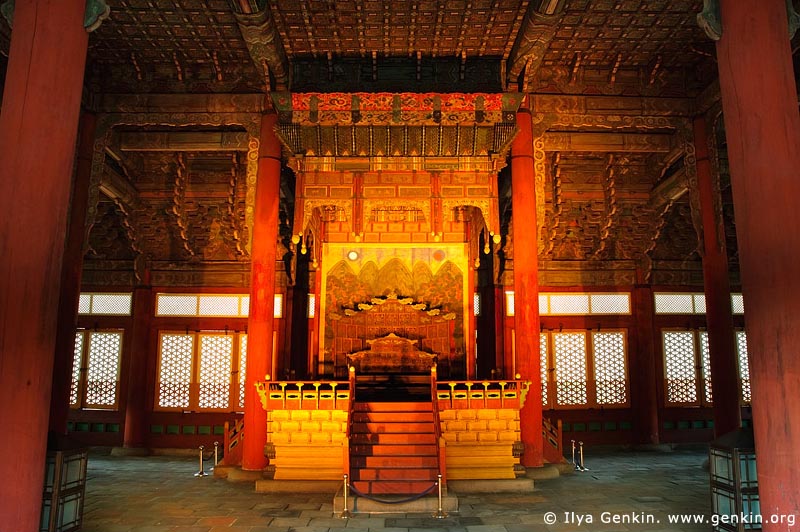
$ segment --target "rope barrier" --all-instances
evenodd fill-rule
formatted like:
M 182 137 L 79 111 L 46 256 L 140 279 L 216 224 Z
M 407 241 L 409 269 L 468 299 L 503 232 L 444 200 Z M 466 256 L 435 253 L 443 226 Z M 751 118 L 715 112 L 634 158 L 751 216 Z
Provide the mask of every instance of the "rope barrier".
M 414 501 L 419 499 L 430 493 L 438 486 L 438 482 L 433 482 L 431 486 L 422 492 L 403 499 L 393 500 L 389 500 L 383 499 L 366 494 L 360 491 L 351 485 L 348 484 L 349 489 L 355 494 L 360 497 L 377 502 L 385 504 L 399 504 Z

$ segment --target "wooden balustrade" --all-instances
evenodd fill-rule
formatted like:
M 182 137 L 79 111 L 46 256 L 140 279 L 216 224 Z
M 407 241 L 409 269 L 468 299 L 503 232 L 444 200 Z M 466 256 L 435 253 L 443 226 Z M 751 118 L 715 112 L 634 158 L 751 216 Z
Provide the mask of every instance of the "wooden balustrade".
M 350 383 L 341 381 L 262 381 L 255 384 L 264 409 L 269 411 L 278 409 L 283 410 L 290 409 L 313 410 L 348 409 L 352 394 Z
M 495 381 L 486 380 L 482 381 L 439 381 L 434 392 L 440 407 L 454 409 L 508 408 L 519 409 L 523 407 L 531 385 L 530 381 L 514 380 L 499 380 Z

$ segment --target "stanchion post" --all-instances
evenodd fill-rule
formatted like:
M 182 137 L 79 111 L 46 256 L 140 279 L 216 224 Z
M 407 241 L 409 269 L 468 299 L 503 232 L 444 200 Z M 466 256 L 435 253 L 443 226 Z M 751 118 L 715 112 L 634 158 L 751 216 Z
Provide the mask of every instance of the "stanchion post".
M 574 467 L 574 469 L 578 470 L 578 465 L 576 462 L 576 448 L 575 441 L 573 438 L 571 441 L 572 459 L 572 463 Z
M 204 470 L 203 457 L 203 453 L 204 447 L 201 445 L 199 448 L 199 470 L 198 472 L 194 474 L 194 476 L 200 478 L 208 475 Z
M 213 472 L 218 464 L 218 458 L 219 442 L 215 440 L 214 445 L 214 467 L 213 467 L 209 470 Z
M 343 478 L 343 509 L 338 518 L 346 519 L 352 517 L 351 513 L 348 506 L 348 492 L 349 490 L 348 475 L 344 473 Z
M 432 517 L 439 519 L 445 519 L 448 515 L 443 509 L 443 496 L 442 475 L 438 473 L 437 477 L 438 495 L 438 505 L 437 512 Z
M 580 457 L 581 469 L 583 471 L 588 471 L 588 469 L 585 465 L 584 461 L 583 448 L 583 443 L 581 440 L 579 443 L 579 453 Z

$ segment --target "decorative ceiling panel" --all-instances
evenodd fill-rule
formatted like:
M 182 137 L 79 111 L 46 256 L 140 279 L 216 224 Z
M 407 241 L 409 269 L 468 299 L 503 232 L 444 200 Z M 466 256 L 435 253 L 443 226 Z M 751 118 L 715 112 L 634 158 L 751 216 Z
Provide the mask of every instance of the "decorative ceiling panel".
M 97 90 L 109 92 L 129 91 L 134 92 L 259 92 L 264 84 L 263 77 L 254 66 L 234 15 L 227 0 L 118 0 L 109 2 L 113 14 L 91 35 L 89 57 L 90 73 L 89 80 Z
M 381 1 L 359 0 L 346 1 L 332 0 L 294 0 L 269 3 L 289 58 L 303 56 L 324 57 L 328 52 L 341 56 L 366 57 L 376 53 L 381 57 L 396 56 L 411 56 L 419 52 L 427 56 L 494 56 L 507 58 L 529 2 L 525 0 L 425 0 Z

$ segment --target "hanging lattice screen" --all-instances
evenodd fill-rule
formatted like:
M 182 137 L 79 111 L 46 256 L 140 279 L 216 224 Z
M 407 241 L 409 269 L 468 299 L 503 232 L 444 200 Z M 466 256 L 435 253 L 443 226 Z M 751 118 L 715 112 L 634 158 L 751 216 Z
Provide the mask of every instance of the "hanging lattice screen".
M 710 358 L 710 350 L 708 337 L 708 333 L 702 330 L 699 335 L 701 354 L 701 365 L 704 393 L 704 400 L 709 404 L 713 402 L 712 380 Z
M 741 389 L 742 401 L 745 403 L 751 403 L 751 389 L 749 369 L 749 363 L 747 345 L 747 340 L 745 331 L 736 331 L 736 340 L 739 363 L 740 376 L 741 382 Z
M 667 385 L 667 403 L 696 403 L 698 398 L 696 380 L 694 333 L 690 331 L 668 332 L 664 331 L 663 335 L 664 343 L 665 370 Z
M 540 364 L 541 372 L 542 394 L 542 404 L 547 406 L 548 402 L 548 354 L 548 343 L 546 334 L 540 334 Z
M 79 384 L 84 339 L 84 334 L 81 330 L 76 333 L 75 339 L 72 374 L 70 393 L 70 405 L 78 405 Z
M 544 294 L 539 294 L 538 299 L 539 311 L 540 315 L 544 315 L 549 314 L 549 296 Z
M 204 409 L 228 409 L 230 400 L 230 380 L 232 364 L 233 344 L 233 335 L 200 335 L 199 390 L 198 407 Z
M 85 398 L 86 405 L 97 407 L 112 407 L 116 405 L 118 385 L 119 365 L 122 342 L 122 333 L 94 332 L 89 335 L 88 367 Z
M 594 332 L 592 336 L 592 341 L 597 403 L 602 405 L 623 404 L 627 403 L 627 393 L 625 359 L 625 343 L 624 332 Z
M 244 410 L 244 406 L 246 386 L 246 374 L 247 342 L 247 334 L 240 334 L 239 369 L 238 375 L 239 379 L 239 393 L 238 402 L 239 410 Z
M 581 405 L 587 402 L 586 340 L 584 333 L 553 333 L 553 339 L 555 360 L 557 404 L 562 405 Z
M 163 334 L 161 337 L 160 354 L 159 383 L 158 406 L 164 408 L 185 408 L 189 406 L 192 369 L 192 357 L 194 341 L 194 335 Z

